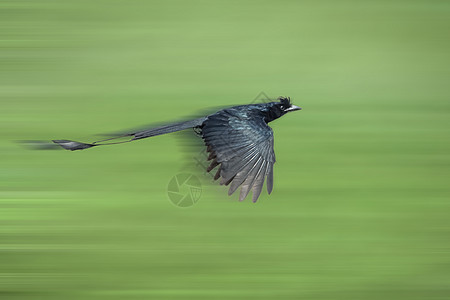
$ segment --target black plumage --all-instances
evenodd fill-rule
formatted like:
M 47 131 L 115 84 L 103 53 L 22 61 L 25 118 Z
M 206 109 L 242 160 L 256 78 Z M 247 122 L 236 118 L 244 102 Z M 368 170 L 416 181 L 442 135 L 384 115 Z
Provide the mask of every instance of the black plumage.
M 270 194 L 273 188 L 273 168 L 275 161 L 273 130 L 267 124 L 289 112 L 302 109 L 290 103 L 290 98 L 281 97 L 275 102 L 236 106 L 224 109 L 210 115 L 200 118 L 121 135 L 120 137 L 130 137 L 130 140 L 119 142 L 108 142 L 120 138 L 116 137 L 88 144 L 66 140 L 52 140 L 67 150 L 79 150 L 104 145 L 122 143 L 187 129 L 194 128 L 204 140 L 209 155 L 208 160 L 211 162 L 207 170 L 209 172 L 217 168 L 215 179 L 220 179 L 220 185 L 230 185 L 228 195 L 232 194 L 241 186 L 239 200 L 243 201 L 252 189 L 252 199 L 255 203 L 261 193 L 265 178 L 268 193 Z

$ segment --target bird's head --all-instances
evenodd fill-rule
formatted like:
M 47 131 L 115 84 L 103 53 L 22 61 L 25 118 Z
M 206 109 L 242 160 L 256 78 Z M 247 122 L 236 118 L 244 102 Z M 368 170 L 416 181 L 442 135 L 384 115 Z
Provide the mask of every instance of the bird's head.
M 301 110 L 301 108 L 292 104 L 290 100 L 290 97 L 278 97 L 278 102 L 274 102 L 268 103 L 268 115 L 267 122 L 273 121 L 274 120 L 284 115 L 289 112 L 300 110 Z

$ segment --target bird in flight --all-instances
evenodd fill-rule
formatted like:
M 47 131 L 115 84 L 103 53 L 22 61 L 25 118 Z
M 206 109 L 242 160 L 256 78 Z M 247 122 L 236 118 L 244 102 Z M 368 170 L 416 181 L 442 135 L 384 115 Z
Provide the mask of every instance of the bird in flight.
M 241 186 L 239 201 L 243 201 L 252 189 L 252 201 L 256 202 L 261 193 L 264 182 L 267 178 L 266 184 L 268 195 L 273 191 L 273 168 L 275 161 L 273 130 L 267 124 L 289 112 L 301 110 L 301 108 L 292 104 L 289 97 L 280 97 L 274 102 L 236 106 L 220 110 L 212 114 L 196 119 L 174 123 L 154 128 L 138 131 L 91 143 L 85 143 L 68 140 L 53 140 L 53 142 L 68 150 L 80 150 L 98 146 L 124 143 L 155 136 L 193 128 L 198 135 L 203 139 L 209 154 L 208 160 L 210 164 L 206 172 L 210 172 L 217 167 L 214 180 L 220 179 L 220 185 L 230 185 L 228 195 L 232 194 Z M 130 137 L 125 141 L 114 142 L 117 138 Z

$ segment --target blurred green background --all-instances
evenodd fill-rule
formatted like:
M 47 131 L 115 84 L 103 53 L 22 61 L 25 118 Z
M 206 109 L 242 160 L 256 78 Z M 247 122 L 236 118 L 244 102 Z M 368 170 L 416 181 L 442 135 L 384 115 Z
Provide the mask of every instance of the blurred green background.
M 448 1 L 108 1 L 0 1 L 0 127 L 0 299 L 426 299 L 450 299 L 449 109 L 449 29 L 450 5 Z M 188 209 L 176 208 L 167 197 L 167 184 L 189 159 L 173 134 L 128 144 L 76 152 L 58 151 L 31 151 L 14 142 L 18 140 L 78 139 L 89 141 L 96 134 L 182 118 L 210 107 L 250 103 L 262 91 L 273 97 L 286 95 L 304 109 L 273 122 L 276 156 L 274 192 L 269 197 L 264 190 L 257 204 L 227 196 L 225 188 L 205 184 L 200 202 Z

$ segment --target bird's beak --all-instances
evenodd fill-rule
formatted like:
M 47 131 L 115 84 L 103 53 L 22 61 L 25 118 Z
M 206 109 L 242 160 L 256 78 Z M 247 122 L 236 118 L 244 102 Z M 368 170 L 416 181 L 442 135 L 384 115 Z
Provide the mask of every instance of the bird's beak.
M 289 108 L 284 111 L 287 112 L 288 112 L 300 110 L 303 108 L 293 105 L 292 104 L 290 108 L 289 106 Z

